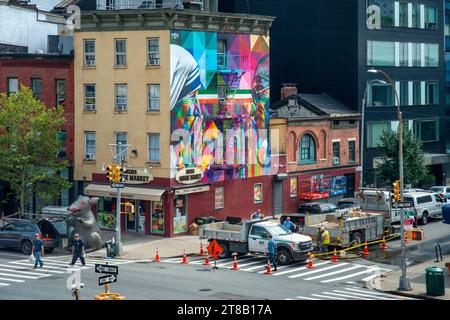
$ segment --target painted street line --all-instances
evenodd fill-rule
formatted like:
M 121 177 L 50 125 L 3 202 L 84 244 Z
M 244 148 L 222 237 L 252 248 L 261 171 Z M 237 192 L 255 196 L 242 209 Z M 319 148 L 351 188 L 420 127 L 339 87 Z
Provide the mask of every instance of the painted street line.
M 397 297 L 399 296 L 383 293 L 382 293 L 375 291 L 371 292 L 370 290 L 371 294 L 383 296 L 392 297 Z M 347 290 L 349 290 L 359 292 L 365 293 L 368 291 L 358 288 L 347 288 Z M 411 300 L 415 300 L 417 299 L 413 299 Z M 402 299 L 404 298 L 403 296 Z
M 298 296 L 295 298 L 299 299 L 312 300 L 321 300 L 319 299 L 314 298 L 310 297 Z
M 347 300 L 349 299 L 342 298 L 332 297 L 324 295 L 316 294 L 312 294 L 312 296 L 316 296 L 316 297 L 328 299 L 335 300 Z
M 27 275 L 26 274 L 38 276 L 49 276 L 47 275 L 40 275 L 39 273 L 28 271 L 23 271 L 8 269 L 4 268 L 0 268 L 0 271 L 12 272 L 13 274 L 15 273 L 19 274 L 23 274 Z
M 325 294 L 333 296 L 337 296 L 339 297 L 355 299 L 355 298 L 354 296 L 349 295 L 345 294 L 341 294 L 332 292 L 322 292 Z M 356 299 L 361 300 L 374 300 L 372 299 L 365 298 L 360 297 L 356 298 Z
M 0 271 L 0 275 L 4 276 L 8 276 L 21 278 L 30 279 L 38 279 L 42 277 L 43 276 L 32 276 L 18 275 L 14 274 L 2 273 Z
M 350 267 L 340 270 L 332 272 L 327 273 L 322 275 L 315 276 L 307 278 L 304 279 L 306 280 L 312 280 L 330 276 L 341 273 L 350 271 L 356 269 L 358 269 L 364 267 L 362 266 L 357 265 L 357 266 Z M 353 274 L 349 276 L 352 277 L 356 274 Z
M 326 283 L 331 282 L 338 281 L 350 278 L 361 275 L 362 274 L 373 272 L 378 269 L 374 268 L 367 268 L 369 269 L 359 272 L 350 274 L 350 275 L 340 277 L 327 280 L 320 281 L 323 283 Z
M 332 269 L 340 267 L 347 265 L 347 263 L 341 263 L 339 264 L 338 264 L 323 268 L 320 269 L 307 272 L 294 275 L 290 276 L 287 277 L 290 278 L 296 278 L 311 275 L 309 274 L 314 274 L 320 272 L 321 272 Z
M 20 265 L 16 265 L 8 264 L 9 265 L 4 264 L 0 264 L 0 267 L 12 268 L 21 269 L 25 271 L 25 270 L 29 270 L 29 268 L 25 268 L 25 267 Z M 62 271 L 50 270 L 43 270 L 40 268 L 37 269 L 33 271 L 36 272 L 44 272 L 61 273 L 66 273 Z
M 308 266 L 304 266 L 297 268 L 293 268 L 279 273 L 273 274 L 276 276 L 282 275 L 298 271 L 303 270 L 309 269 L 306 267 Z M 330 263 L 329 261 L 326 261 L 322 262 L 314 264 L 314 267 Z
M 24 280 L 15 279 L 3 278 L 1 277 L 0 280 L 3 281 L 19 282 L 21 283 L 26 281 Z
M 335 292 L 348 294 L 352 294 L 354 296 L 359 297 L 357 296 L 368 297 L 377 299 L 388 300 L 399 300 L 395 298 L 391 298 L 380 296 L 375 296 L 371 294 L 365 294 L 352 292 L 337 290 L 332 290 Z

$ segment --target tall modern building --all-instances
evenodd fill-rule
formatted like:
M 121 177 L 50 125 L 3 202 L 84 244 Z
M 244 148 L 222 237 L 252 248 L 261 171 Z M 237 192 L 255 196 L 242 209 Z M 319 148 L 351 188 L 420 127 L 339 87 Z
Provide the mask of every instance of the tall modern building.
M 278 92 L 283 82 L 298 83 L 300 92 L 320 94 L 324 92 L 355 110 L 361 111 L 363 98 L 367 89 L 364 123 L 365 132 L 364 145 L 364 184 L 372 186 L 383 184 L 376 171 L 382 154 L 378 146 L 382 131 L 387 128 L 397 131 L 397 102 L 391 85 L 370 81 L 374 79 L 388 80 L 381 74 L 367 73 L 372 68 L 384 71 L 394 80 L 404 121 L 422 143 L 426 162 L 436 179 L 436 185 L 450 182 L 450 159 L 447 149 L 449 138 L 446 117 L 449 113 L 446 101 L 446 88 L 444 48 L 444 0 L 415 0 L 403 1 L 381 0 L 318 1 L 288 0 L 277 1 L 265 0 L 234 0 L 221 2 L 218 10 L 260 14 L 270 14 L 277 17 L 271 29 L 271 54 L 272 58 L 271 85 L 272 99 L 279 100 Z

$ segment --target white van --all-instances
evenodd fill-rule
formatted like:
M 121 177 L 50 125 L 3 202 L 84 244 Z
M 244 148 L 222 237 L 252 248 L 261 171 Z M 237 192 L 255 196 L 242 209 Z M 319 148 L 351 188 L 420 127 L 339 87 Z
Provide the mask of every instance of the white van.
M 417 220 L 420 224 L 424 225 L 428 223 L 428 219 L 437 217 L 442 215 L 442 208 L 443 202 L 437 201 L 435 194 L 426 192 L 412 192 L 404 194 L 404 202 L 412 202 L 414 210 L 417 215 Z

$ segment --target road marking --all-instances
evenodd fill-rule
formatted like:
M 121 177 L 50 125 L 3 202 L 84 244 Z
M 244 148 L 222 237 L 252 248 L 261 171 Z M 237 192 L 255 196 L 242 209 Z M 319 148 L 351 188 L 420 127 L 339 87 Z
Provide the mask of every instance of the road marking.
M 301 266 L 303 267 L 296 268 L 292 268 L 288 270 L 279 273 L 273 274 L 276 276 L 283 275 L 285 274 L 308 269 L 307 266 Z M 325 261 L 316 264 L 313 266 L 318 266 L 330 263 L 329 261 Z
M 4 278 L 0 277 L 0 280 L 4 281 L 19 282 L 25 282 L 25 280 L 12 279 L 8 278 Z
M 45 263 L 43 264 L 47 263 L 53 265 L 60 265 L 69 266 L 71 262 L 72 261 L 59 261 L 46 259 L 46 260 L 42 261 Z M 86 260 L 86 266 L 93 267 L 95 266 L 95 264 L 89 263 L 88 264 Z
M 69 266 L 68 264 L 67 267 L 57 266 L 52 265 L 48 266 L 47 264 L 43 264 L 45 265 L 41 268 L 44 269 L 53 269 L 62 270 L 66 270 L 70 267 Z M 12 261 L 14 262 L 9 262 L 11 263 L 28 266 L 31 267 L 34 265 L 33 263 L 21 261 Z M 88 267 L 82 267 L 83 270 L 88 269 L 90 268 Z
M 0 257 L 3 256 L 11 256 L 17 258 L 23 259 L 24 258 L 24 254 L 12 254 L 8 253 L 0 252 Z
M 314 300 L 321 300 L 319 299 L 318 299 L 310 297 L 300 296 L 295 297 L 299 299 Z
M 240 270 L 244 270 L 241 268 L 247 266 L 252 265 L 263 262 L 264 260 L 259 259 L 259 260 L 248 263 L 241 264 L 238 266 Z
M 378 270 L 377 268 L 369 268 L 367 270 L 355 273 L 345 276 L 340 277 L 327 280 L 321 281 L 322 283 L 326 283 L 330 282 L 339 281 L 345 279 L 351 278 L 359 275 L 371 272 Z
M 239 268 L 240 270 L 245 271 L 249 271 L 261 268 L 265 268 L 268 266 L 264 264 L 265 265 L 252 266 L 254 267 L 246 268 Z M 259 260 L 258 264 L 260 262 Z
M 307 280 L 312 280 L 330 276 L 341 273 L 346 272 L 364 267 L 364 266 L 357 265 L 355 266 L 349 267 L 344 269 L 332 272 L 327 273 L 322 275 L 315 276 L 307 278 L 304 279 Z M 349 276 L 352 277 L 355 275 L 353 274 Z M 333 281 L 335 281 L 334 279 Z
M 161 262 L 163 262 L 172 263 L 177 261 L 180 262 L 182 261 L 182 257 L 176 257 L 178 258 L 173 258 L 161 260 Z M 189 261 L 188 257 L 187 260 Z
M 327 267 L 312 271 L 307 272 L 294 275 L 290 276 L 287 277 L 289 278 L 296 278 L 310 275 L 311 274 L 317 273 L 336 268 L 346 265 L 348 264 L 344 262 L 339 264 L 338 264 Z
M 19 269 L 29 270 L 29 269 L 24 267 L 24 266 L 19 265 L 15 265 L 9 264 L 8 265 L 4 264 L 0 264 L 0 267 L 14 268 Z M 62 273 L 66 273 L 62 271 L 50 270 L 43 270 L 39 268 L 40 269 L 36 269 L 35 272 L 37 271 L 42 272 Z
M 18 275 L 14 274 L 2 273 L 0 271 L 0 275 L 7 276 L 23 278 L 30 279 L 38 279 L 43 276 L 32 276 Z
M 382 296 L 391 297 L 397 297 L 397 296 L 389 294 L 372 291 L 370 291 L 372 295 L 373 294 Z M 347 288 L 347 290 L 348 290 L 359 292 L 366 293 L 369 291 L 363 290 L 362 290 L 359 288 Z M 415 300 L 414 298 L 413 300 Z
M 32 275 L 43 276 L 38 273 L 33 272 L 29 271 L 25 271 L 13 270 L 4 268 L 0 268 L 0 271 L 5 271 L 14 273 L 23 274 L 28 274 Z M 46 276 L 48 276 L 47 274 Z
M 0 283 L 0 286 L 4 287 L 2 286 L 8 286 L 11 284 Z
M 338 300 L 349 300 L 344 298 L 332 297 L 328 296 L 319 294 L 312 294 L 312 296 L 314 296 L 327 299 Z
M 276 271 L 278 274 L 278 270 L 283 270 L 289 267 L 290 266 L 277 266 L 277 271 Z M 258 271 L 258 273 L 264 273 L 267 271 L 265 270 L 261 270 L 263 271 Z M 267 268 L 267 265 L 264 265 L 265 268 Z M 270 270 L 273 271 L 273 269 Z
M 380 276 L 382 274 L 381 270 L 379 269 L 377 270 L 380 270 L 380 272 L 379 272 L 375 274 L 362 279 L 361 280 L 365 282 L 368 281 L 369 281 L 375 278 Z
M 385 297 L 381 296 L 375 296 L 370 293 L 371 294 L 365 294 L 352 292 L 337 290 L 333 290 L 334 292 L 338 292 L 347 294 L 351 294 L 355 296 L 360 296 L 372 298 L 386 300 L 397 300 L 399 299 Z M 369 293 L 368 291 L 367 293 Z
M 337 293 L 331 292 L 322 292 L 325 294 L 346 298 L 350 298 L 355 299 L 355 297 L 350 295 Z M 357 299 L 362 300 L 372 300 L 374 299 L 363 298 L 361 297 L 357 297 Z M 336 291 L 335 289 L 334 291 Z

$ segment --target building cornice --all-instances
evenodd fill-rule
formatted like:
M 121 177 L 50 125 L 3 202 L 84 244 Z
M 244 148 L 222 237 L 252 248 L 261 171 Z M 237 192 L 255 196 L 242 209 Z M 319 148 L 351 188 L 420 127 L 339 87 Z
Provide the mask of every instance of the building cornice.
M 246 33 L 251 34 L 268 35 L 270 27 L 275 18 L 270 16 L 239 14 L 205 12 L 188 10 L 175 10 L 171 9 L 155 10 L 144 10 L 140 10 L 102 11 L 86 11 L 82 13 L 81 20 L 81 28 L 76 32 L 109 31 L 142 30 L 182 29 L 218 32 Z

